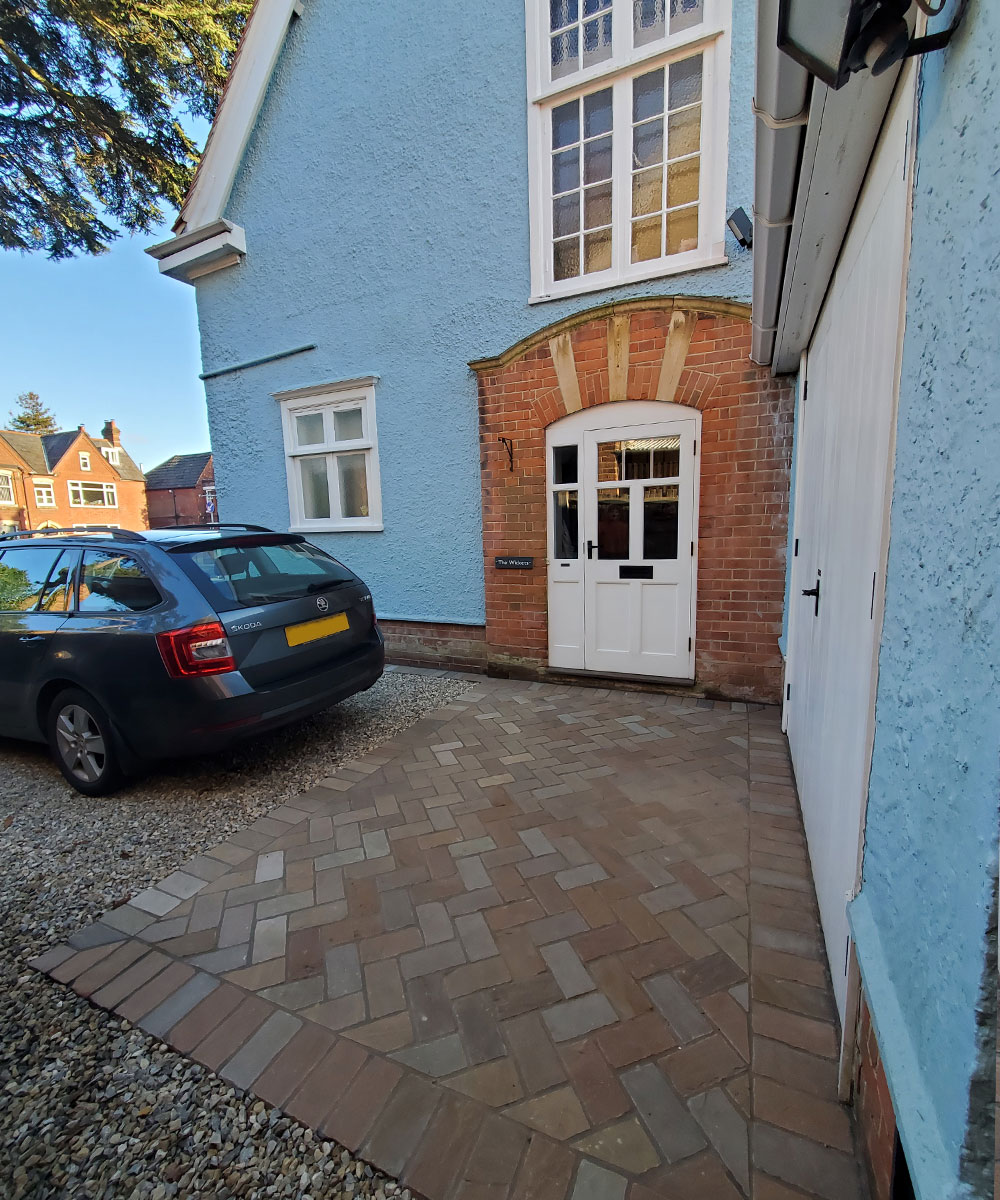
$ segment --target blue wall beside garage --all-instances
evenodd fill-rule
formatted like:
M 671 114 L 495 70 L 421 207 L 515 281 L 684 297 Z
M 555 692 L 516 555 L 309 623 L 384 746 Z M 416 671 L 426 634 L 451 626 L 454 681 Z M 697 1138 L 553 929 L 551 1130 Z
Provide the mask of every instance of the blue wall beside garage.
M 991 1069 L 996 975 L 987 966 L 990 910 L 997 865 L 1000 728 L 1000 470 L 1000 363 L 995 339 L 999 258 L 995 233 L 1000 212 L 996 175 L 1000 152 L 996 99 L 1000 92 L 1000 9 L 974 3 L 952 47 L 922 60 L 912 232 L 884 625 L 861 895 L 851 908 L 858 953 L 904 1144 L 921 1200 L 983 1195 L 983 1154 L 992 1155 L 992 1109 L 981 1095 L 969 1097 L 978 1072 Z
M 314 535 L 367 579 L 385 618 L 474 623 L 484 621 L 477 387 L 467 361 L 495 354 L 550 322 L 616 298 L 674 294 L 750 300 L 751 258 L 727 235 L 729 265 L 530 307 L 524 3 L 518 0 L 480 7 L 450 0 L 412 10 L 393 5 L 348 5 L 342 0 L 309 0 L 288 35 L 225 215 L 246 229 L 248 252 L 243 264 L 197 280 L 204 371 L 315 342 L 317 350 L 206 382 L 220 509 L 232 519 L 287 527 L 289 517 L 280 421 L 273 391 L 376 374 L 376 400 L 385 531 Z M 752 204 L 753 0 L 735 0 L 728 177 L 728 208 Z

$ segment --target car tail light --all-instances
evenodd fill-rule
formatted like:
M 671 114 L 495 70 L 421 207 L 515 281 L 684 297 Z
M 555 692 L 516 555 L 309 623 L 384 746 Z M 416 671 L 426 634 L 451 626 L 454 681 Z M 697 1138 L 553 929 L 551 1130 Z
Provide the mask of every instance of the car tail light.
M 217 622 L 209 622 L 179 630 L 159 633 L 156 638 L 159 650 L 169 675 L 176 678 L 211 675 L 235 670 L 236 664 L 223 626 Z

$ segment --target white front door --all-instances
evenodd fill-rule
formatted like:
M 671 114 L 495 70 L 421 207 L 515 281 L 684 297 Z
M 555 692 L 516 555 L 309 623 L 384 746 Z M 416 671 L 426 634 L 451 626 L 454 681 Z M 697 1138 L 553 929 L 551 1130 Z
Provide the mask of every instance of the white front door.
M 680 406 L 637 401 L 583 412 L 551 428 L 548 435 L 550 512 L 549 593 L 550 662 L 553 666 L 599 672 L 688 681 L 694 677 L 694 637 L 698 414 Z

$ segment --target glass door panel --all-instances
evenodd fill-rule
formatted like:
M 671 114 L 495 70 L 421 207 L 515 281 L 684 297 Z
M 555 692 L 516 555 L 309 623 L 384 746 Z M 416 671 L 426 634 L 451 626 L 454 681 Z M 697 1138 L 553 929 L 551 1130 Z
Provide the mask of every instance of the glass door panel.
M 608 560 L 627 560 L 629 556 L 630 492 L 628 488 L 598 488 L 597 493 L 597 540 L 598 558 Z

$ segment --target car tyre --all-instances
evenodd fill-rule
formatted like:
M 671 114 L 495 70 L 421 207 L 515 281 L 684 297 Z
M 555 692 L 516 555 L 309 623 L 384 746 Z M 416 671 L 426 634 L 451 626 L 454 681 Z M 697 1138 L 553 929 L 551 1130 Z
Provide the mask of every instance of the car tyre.
M 49 709 L 46 730 L 51 753 L 66 780 L 78 791 L 89 796 L 106 795 L 120 786 L 124 778 L 115 730 L 105 710 L 92 696 L 80 689 L 70 688 L 59 693 Z

